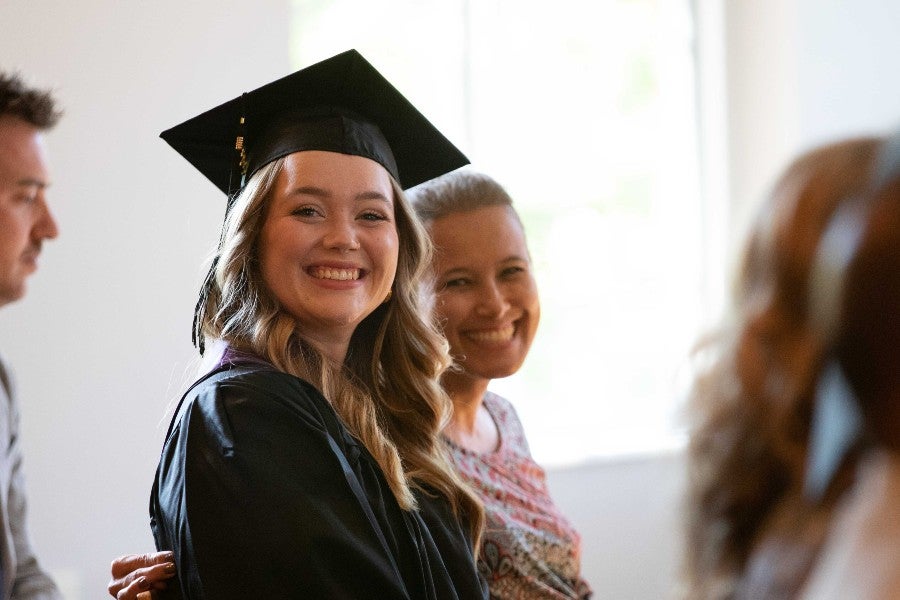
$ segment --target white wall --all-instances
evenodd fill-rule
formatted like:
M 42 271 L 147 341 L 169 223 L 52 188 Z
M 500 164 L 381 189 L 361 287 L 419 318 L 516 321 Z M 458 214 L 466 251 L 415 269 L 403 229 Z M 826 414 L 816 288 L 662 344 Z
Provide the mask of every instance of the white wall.
M 48 139 L 55 181 L 50 193 L 63 235 L 48 245 L 26 301 L 0 310 L 0 347 L 19 373 L 33 533 L 42 559 L 68 588 L 70 600 L 104 597 L 110 558 L 124 552 L 152 548 L 147 521 L 147 497 L 165 427 L 162 415 L 187 378 L 192 355 L 188 330 L 202 263 L 215 238 L 223 210 L 222 198 L 156 137 L 159 131 L 244 89 L 288 73 L 289 0 L 152 0 L 4 0 L 0 5 L 0 69 L 18 68 L 34 83 L 54 87 L 68 114 Z M 790 155 L 817 141 L 862 129 L 886 129 L 900 119 L 900 39 L 891 28 L 900 21 L 900 3 L 890 0 L 697 0 L 716 4 L 724 30 L 722 98 L 724 110 L 707 105 L 704 115 L 721 114 L 722 159 L 735 202 L 722 216 L 730 220 L 732 234 Z M 682 464 L 678 455 L 604 462 L 549 473 L 554 493 L 585 537 L 584 572 L 602 598 L 633 600 L 664 598 L 673 585 L 677 557 Z M 603 400 L 604 390 L 585 390 Z
M 742 231 L 746 220 L 790 158 L 814 145 L 840 137 L 868 133 L 884 133 L 900 125 L 900 41 L 895 29 L 900 20 L 900 3 L 892 0 L 696 0 L 701 4 L 723 5 L 726 37 L 726 56 L 727 156 L 732 205 L 729 230 L 733 236 Z
M 67 114 L 48 138 L 53 180 L 49 195 L 61 227 L 61 238 L 46 245 L 38 274 L 32 278 L 27 300 L 0 310 L 0 347 L 17 372 L 23 408 L 23 431 L 31 506 L 30 523 L 41 559 L 60 577 L 72 600 L 104 597 L 110 558 L 125 552 L 152 549 L 147 512 L 149 491 L 164 431 L 163 414 L 167 403 L 180 391 L 191 356 L 190 321 L 203 261 L 215 240 L 224 209 L 224 199 L 159 139 L 158 132 L 230 97 L 288 72 L 289 0 L 151 0 L 4 0 L 0 5 L 0 69 L 18 69 L 34 84 L 54 88 Z
M 678 567 L 681 521 L 681 498 L 685 480 L 683 455 L 678 453 L 600 461 L 547 472 L 552 497 L 582 535 L 583 549 L 582 566 L 584 575 L 594 590 L 596 599 L 635 600 L 662 600 L 671 597 Z
M 900 3 L 895 0 L 797 0 L 801 17 L 807 25 L 798 36 L 799 124 L 800 143 L 804 146 L 841 136 L 863 133 L 881 133 L 887 127 L 900 127 L 900 43 L 896 29 L 900 21 Z

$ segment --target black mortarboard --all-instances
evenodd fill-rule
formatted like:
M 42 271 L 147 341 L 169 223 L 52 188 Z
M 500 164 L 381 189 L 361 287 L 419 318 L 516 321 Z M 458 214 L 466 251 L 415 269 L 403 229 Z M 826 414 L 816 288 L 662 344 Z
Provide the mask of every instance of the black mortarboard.
M 356 50 L 349 50 L 244 94 L 161 133 L 161 137 L 220 189 L 233 199 L 248 177 L 265 164 L 292 153 L 307 150 L 323 150 L 367 157 L 381 164 L 406 189 L 468 164 L 468 159 L 372 66 Z M 205 348 L 201 326 L 205 302 L 212 284 L 218 258 L 214 258 L 203 284 L 195 311 L 192 336 L 202 355 Z
M 163 132 L 160 136 L 227 195 L 239 191 L 243 179 L 265 164 L 291 153 L 306 150 L 324 150 L 367 157 L 383 165 L 405 189 L 467 164 L 469 160 L 369 63 L 356 50 L 349 50 L 249 92 Z

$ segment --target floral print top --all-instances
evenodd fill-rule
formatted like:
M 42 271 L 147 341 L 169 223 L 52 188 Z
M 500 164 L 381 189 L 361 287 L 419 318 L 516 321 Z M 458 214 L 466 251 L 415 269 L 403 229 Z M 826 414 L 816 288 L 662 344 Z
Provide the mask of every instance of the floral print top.
M 532 599 L 583 599 L 591 597 L 591 588 L 580 576 L 580 536 L 555 505 L 549 495 L 544 470 L 533 460 L 520 420 L 509 401 L 488 391 L 482 402 L 496 424 L 500 439 L 497 450 L 490 453 L 479 453 L 467 450 L 445 438 L 452 459 L 459 473 L 473 488 L 485 504 L 486 524 L 478 564 L 479 571 L 487 580 L 491 598 L 507 600 Z

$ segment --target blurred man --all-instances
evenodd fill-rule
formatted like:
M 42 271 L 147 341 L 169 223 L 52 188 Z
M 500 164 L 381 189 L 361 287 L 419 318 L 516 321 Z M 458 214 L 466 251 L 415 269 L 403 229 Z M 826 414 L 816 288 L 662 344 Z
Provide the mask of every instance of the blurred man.
M 0 73 L 0 307 L 22 298 L 26 290 L 26 278 L 37 270 L 38 259 L 43 241 L 57 237 L 58 229 L 45 198 L 48 177 L 42 133 L 54 125 L 59 115 L 48 93 L 26 88 L 18 77 Z M 19 432 L 19 414 L 9 373 L 0 359 L 0 570 L 0 600 L 57 600 L 61 597 L 54 583 L 40 567 L 33 553 L 26 523 L 26 504 Z

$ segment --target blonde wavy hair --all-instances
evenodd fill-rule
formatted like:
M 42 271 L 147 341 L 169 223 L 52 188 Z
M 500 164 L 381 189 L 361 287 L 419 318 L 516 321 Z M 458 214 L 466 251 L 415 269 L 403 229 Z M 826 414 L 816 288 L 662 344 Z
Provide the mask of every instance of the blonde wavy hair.
M 808 305 L 810 272 L 819 242 L 836 208 L 864 190 L 881 140 L 864 137 L 820 147 L 798 158 L 780 178 L 761 210 L 746 243 L 734 288 L 732 313 L 720 329 L 697 344 L 696 356 L 703 367 L 696 375 L 690 398 L 690 437 L 683 597 L 701 599 L 754 597 L 790 598 L 802 583 L 822 541 L 833 502 L 849 484 L 847 476 L 838 477 L 821 505 L 813 506 L 803 499 L 803 487 L 815 387 L 831 349 L 822 346 L 811 323 Z
M 283 310 L 262 279 L 258 262 L 258 238 L 267 215 L 270 196 L 285 160 L 279 159 L 261 168 L 249 180 L 228 211 L 215 263 L 214 275 L 197 317 L 203 335 L 226 341 L 231 347 L 263 357 L 281 370 L 310 382 L 324 394 L 353 436 L 360 440 L 379 464 L 398 503 L 405 510 L 414 510 L 417 505 L 412 489 L 445 495 L 457 517 L 466 517 L 476 544 L 483 525 L 483 507 L 451 468 L 438 434 L 450 415 L 451 403 L 437 380 L 449 363 L 447 344 L 431 320 L 427 296 L 422 293 L 422 282 L 433 253 L 427 235 L 413 214 L 401 188 L 393 181 L 395 214 L 400 248 L 392 298 L 363 320 L 353 334 L 344 364 L 334 364 L 306 342 L 294 318 Z

